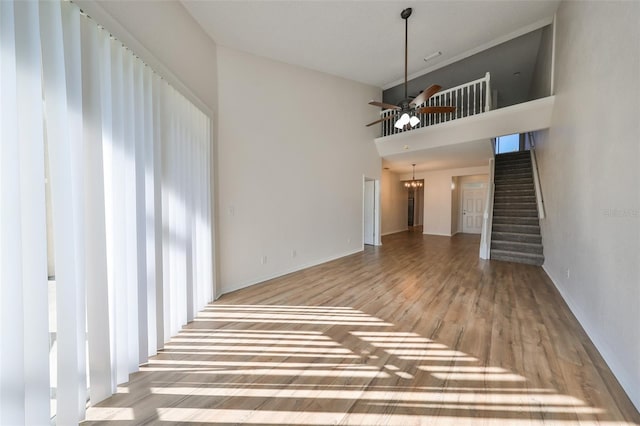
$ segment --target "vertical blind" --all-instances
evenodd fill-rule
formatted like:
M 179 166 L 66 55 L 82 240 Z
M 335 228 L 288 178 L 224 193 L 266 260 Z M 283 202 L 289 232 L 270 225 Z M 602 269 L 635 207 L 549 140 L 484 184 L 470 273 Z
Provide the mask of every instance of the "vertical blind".
M 211 119 L 144 64 L 141 60 L 70 2 L 0 1 L 0 406 L 0 424 L 46 424 L 50 422 L 50 384 L 45 179 L 45 163 L 49 167 L 56 281 L 57 343 L 56 424 L 74 424 L 83 419 L 87 400 L 94 404 L 108 397 L 173 335 L 214 297 L 211 194 Z

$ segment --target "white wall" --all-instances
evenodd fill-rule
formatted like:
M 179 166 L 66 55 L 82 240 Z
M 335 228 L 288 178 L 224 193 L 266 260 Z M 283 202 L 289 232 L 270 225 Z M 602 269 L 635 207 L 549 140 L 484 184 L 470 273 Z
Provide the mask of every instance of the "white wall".
M 640 48 L 640 2 L 562 2 L 557 14 L 555 80 L 556 101 L 550 130 L 537 135 L 537 156 L 547 216 L 541 223 L 546 262 L 544 266 L 570 307 L 637 407 L 640 407 L 640 246 L 640 175 L 637 168 L 640 163 Z
M 382 235 L 389 234 L 408 230 L 408 218 L 407 216 L 408 196 L 399 175 L 387 170 L 382 170 L 381 187 Z
M 452 169 L 424 172 L 416 172 L 415 179 L 424 179 L 424 201 L 423 234 L 452 236 L 452 192 L 451 184 L 453 176 L 463 176 L 483 174 L 488 174 L 488 164 L 486 166 Z M 411 174 L 401 177 L 404 179 L 411 179 Z
M 553 24 L 543 28 L 542 31 L 539 49 L 537 55 L 529 93 L 529 99 L 536 99 L 551 95 L 551 85 L 553 37 Z
M 380 180 L 381 162 L 373 143 L 378 130 L 364 125 L 375 118 L 378 111 L 366 104 L 368 100 L 381 97 L 380 89 L 321 73 L 255 56 L 218 46 L 219 107 L 218 153 L 219 157 L 219 246 L 222 292 L 228 292 L 310 265 L 362 250 L 362 229 L 363 175 Z M 264 255 L 267 259 L 266 265 L 260 262 Z

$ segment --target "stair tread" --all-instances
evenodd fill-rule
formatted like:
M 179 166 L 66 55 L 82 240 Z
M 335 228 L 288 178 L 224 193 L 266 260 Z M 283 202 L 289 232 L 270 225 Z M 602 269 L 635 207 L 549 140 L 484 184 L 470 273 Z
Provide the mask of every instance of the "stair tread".
M 491 250 L 490 258 L 493 260 L 504 261 L 508 261 L 518 263 L 524 263 L 541 266 L 544 262 L 544 255 L 540 254 L 528 253 L 515 253 L 507 251 L 495 249 Z
M 496 241 L 492 240 L 492 245 L 494 242 L 503 243 L 507 243 L 511 245 L 522 246 L 523 248 L 528 247 L 542 247 L 542 243 L 534 243 L 515 241 Z

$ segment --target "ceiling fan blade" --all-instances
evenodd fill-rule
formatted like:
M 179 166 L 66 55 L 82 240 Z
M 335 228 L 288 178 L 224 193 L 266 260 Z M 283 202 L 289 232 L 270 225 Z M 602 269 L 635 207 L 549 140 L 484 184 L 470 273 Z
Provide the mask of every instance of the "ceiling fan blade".
M 374 101 L 373 100 L 369 102 L 369 105 L 377 106 L 383 108 L 388 109 L 392 109 L 397 110 L 402 109 L 398 106 L 382 102 Z
M 396 117 L 392 115 L 390 115 L 388 116 L 383 118 L 372 122 L 366 125 L 366 127 L 368 127 L 374 125 L 374 124 L 382 122 Z
M 420 108 L 416 111 L 423 114 L 436 113 L 450 113 L 455 112 L 456 108 L 457 107 L 449 106 L 428 106 Z
M 410 102 L 411 107 L 412 106 L 421 104 L 430 98 L 436 93 L 441 90 L 442 87 L 438 85 L 432 85 L 423 91 L 414 99 Z

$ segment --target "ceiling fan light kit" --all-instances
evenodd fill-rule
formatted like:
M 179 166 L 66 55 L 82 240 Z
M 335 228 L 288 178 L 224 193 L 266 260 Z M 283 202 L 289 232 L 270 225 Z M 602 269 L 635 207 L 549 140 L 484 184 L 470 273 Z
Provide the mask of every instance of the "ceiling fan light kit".
M 455 107 L 449 106 L 429 107 L 431 106 L 418 107 L 424 103 L 441 89 L 441 86 L 433 85 L 421 92 L 417 97 L 413 98 L 408 97 L 407 90 L 408 60 L 408 19 L 412 13 L 412 8 L 406 8 L 401 13 L 401 18 L 405 20 L 405 51 L 404 74 L 404 99 L 400 101 L 398 105 L 392 105 L 387 103 L 370 100 L 370 105 L 388 109 L 395 110 L 396 114 L 390 115 L 378 120 L 372 122 L 366 125 L 368 127 L 374 124 L 397 118 L 394 124 L 395 129 L 402 130 L 408 127 L 413 128 L 419 125 L 421 121 L 417 114 L 446 113 L 455 111 Z M 425 58 L 425 61 L 434 57 L 439 56 L 442 52 L 437 52 Z

